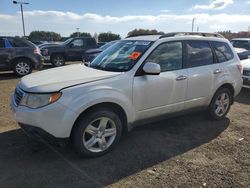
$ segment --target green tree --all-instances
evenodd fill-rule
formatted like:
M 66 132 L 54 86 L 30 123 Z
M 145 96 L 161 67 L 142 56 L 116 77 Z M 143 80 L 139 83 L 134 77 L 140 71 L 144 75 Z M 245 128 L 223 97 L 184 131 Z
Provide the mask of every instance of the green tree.
M 75 32 L 71 34 L 70 37 L 74 38 L 79 36 L 80 37 L 91 37 L 91 34 L 86 32 Z
M 158 31 L 155 29 L 151 30 L 147 29 L 135 29 L 131 31 L 126 35 L 129 37 L 137 36 L 146 35 L 163 35 L 164 33 L 165 32 Z
M 29 36 L 29 38 L 28 36 L 29 40 L 34 41 L 60 41 L 61 39 L 61 35 L 55 32 L 47 31 L 32 31 Z
M 115 34 L 110 32 L 106 32 L 104 33 L 100 33 L 98 37 L 98 41 L 101 42 L 109 42 L 115 40 L 120 40 L 121 38 L 119 34 Z

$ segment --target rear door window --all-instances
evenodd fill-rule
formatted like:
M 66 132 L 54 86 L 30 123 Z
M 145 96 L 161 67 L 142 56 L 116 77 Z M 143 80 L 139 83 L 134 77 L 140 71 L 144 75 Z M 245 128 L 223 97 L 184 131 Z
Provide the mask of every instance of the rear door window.
M 195 67 L 208 65 L 213 64 L 213 55 L 211 47 L 210 49 L 210 44 L 206 41 L 187 41 L 186 43 L 187 57 L 187 61 L 188 67 Z
M 86 45 L 89 47 L 96 47 L 96 43 L 95 39 L 91 38 L 86 38 Z
M 214 50 L 218 60 L 219 63 L 223 62 L 233 59 L 233 53 L 231 49 L 228 45 L 228 44 L 221 42 L 212 42 L 212 46 Z

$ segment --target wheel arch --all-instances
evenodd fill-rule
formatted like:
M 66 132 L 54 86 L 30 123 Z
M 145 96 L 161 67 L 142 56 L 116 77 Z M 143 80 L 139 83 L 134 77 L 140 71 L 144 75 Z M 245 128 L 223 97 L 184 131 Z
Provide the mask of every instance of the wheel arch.
M 124 131 L 122 132 L 127 133 L 129 131 L 127 115 L 125 111 L 119 104 L 112 102 L 100 102 L 102 103 L 95 104 L 89 107 L 80 113 L 78 117 L 76 119 L 71 130 L 70 137 L 72 134 L 73 130 L 75 127 L 77 123 L 77 122 L 81 117 L 86 115 L 96 110 L 101 109 L 111 109 L 115 114 L 116 112 L 122 122 L 122 127 Z
M 34 64 L 33 60 L 31 58 L 24 56 L 17 56 L 19 57 L 15 57 L 15 58 L 11 60 L 11 68 L 14 68 L 15 63 L 19 60 L 23 59 L 28 60 L 31 64 L 32 68 L 36 67 L 34 65 Z
M 221 89 L 224 88 L 226 88 L 231 92 L 232 96 L 232 105 L 234 101 L 234 98 L 235 90 L 232 84 L 228 83 L 225 83 L 219 87 L 215 92 L 213 96 Z M 210 102 L 211 104 L 211 102 L 213 98 L 212 98 Z

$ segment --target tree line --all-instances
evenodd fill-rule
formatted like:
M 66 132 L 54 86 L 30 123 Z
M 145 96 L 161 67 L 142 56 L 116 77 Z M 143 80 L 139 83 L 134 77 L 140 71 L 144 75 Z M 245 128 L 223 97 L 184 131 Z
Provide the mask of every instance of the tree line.
M 74 32 L 68 37 L 62 37 L 59 33 L 48 31 L 32 31 L 28 37 L 30 41 L 63 41 L 70 37 L 89 37 L 93 36 L 90 33 L 86 32 Z M 109 42 L 115 40 L 121 40 L 121 35 L 110 32 L 104 32 L 99 34 L 95 33 L 93 37 L 100 42 Z M 165 34 L 165 33 L 161 31 L 157 31 L 156 29 L 148 30 L 150 29 L 135 29 L 129 32 L 128 31 L 127 37 L 139 36 L 144 35 L 154 35 L 156 34 L 161 35 Z M 250 31 L 234 33 L 229 30 L 230 31 L 219 31 L 218 33 L 222 34 L 225 38 L 229 39 L 229 40 L 233 38 L 250 38 Z
M 48 31 L 32 31 L 28 37 L 29 40 L 34 41 L 63 41 L 67 39 L 67 38 L 82 37 L 92 37 L 92 35 L 90 33 L 86 32 L 74 32 L 68 37 L 62 37 L 59 33 Z M 100 42 L 109 42 L 115 40 L 120 40 L 121 38 L 119 34 L 115 34 L 111 32 L 103 32 L 105 33 L 96 34 L 94 37 Z

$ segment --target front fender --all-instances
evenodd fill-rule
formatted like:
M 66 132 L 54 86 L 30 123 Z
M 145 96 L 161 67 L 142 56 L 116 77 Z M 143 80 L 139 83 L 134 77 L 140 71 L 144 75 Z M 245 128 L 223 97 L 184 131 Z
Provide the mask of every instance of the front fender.
M 114 90 L 114 88 L 107 88 L 107 86 L 104 90 L 105 85 L 102 88 L 96 89 L 91 90 L 87 92 L 85 91 L 80 92 L 81 94 L 76 94 L 80 91 L 67 91 L 62 94 L 65 95 L 64 99 L 58 101 L 62 104 L 66 106 L 76 113 L 78 116 L 87 109 L 92 106 L 102 103 L 114 103 L 120 106 L 125 112 L 127 117 L 128 123 L 130 123 L 134 121 L 135 117 L 135 110 L 129 97 L 122 93 L 118 90 Z M 76 93 L 71 93 L 73 92 L 78 92 Z

